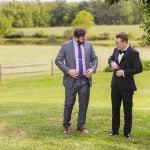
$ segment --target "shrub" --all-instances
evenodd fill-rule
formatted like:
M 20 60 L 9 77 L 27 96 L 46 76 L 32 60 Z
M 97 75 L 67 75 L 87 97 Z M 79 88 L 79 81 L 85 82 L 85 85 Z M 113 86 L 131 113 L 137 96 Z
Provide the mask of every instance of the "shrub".
M 133 39 L 131 40 L 135 39 L 134 33 L 132 32 L 128 32 L 127 34 L 129 39 Z
M 51 42 L 56 42 L 56 36 L 54 35 L 49 35 L 48 37 L 48 41 Z
M 8 21 L 10 20 L 4 17 L 1 17 L 0 15 L 0 36 L 3 36 L 8 33 L 12 31 L 13 29 L 11 23 L 11 21 Z
M 112 68 L 108 65 L 108 66 L 104 68 L 104 72 L 112 72 Z
M 143 69 L 145 71 L 150 71 L 150 60 L 146 60 L 148 61 L 142 61 Z
M 150 35 L 143 34 L 141 37 L 142 41 L 141 45 L 145 45 L 143 46 L 147 45 L 150 45 Z
M 63 34 L 63 38 L 67 39 L 71 39 L 73 36 L 73 30 L 71 29 L 67 29 L 69 30 L 65 30 Z
M 99 37 L 100 40 L 106 40 L 110 39 L 110 34 L 105 32 L 103 33 L 101 33 Z
M 9 32 L 4 34 L 4 37 L 7 38 L 20 38 L 24 37 L 24 32 L 23 31 L 19 31 L 17 32 Z
M 96 35 L 91 35 L 93 36 L 88 36 L 88 39 L 94 41 L 99 40 L 99 37 Z
M 36 33 L 32 35 L 32 37 L 39 38 L 47 37 L 47 35 L 44 35 L 46 34 L 42 31 L 38 31 L 40 32 L 36 32 Z

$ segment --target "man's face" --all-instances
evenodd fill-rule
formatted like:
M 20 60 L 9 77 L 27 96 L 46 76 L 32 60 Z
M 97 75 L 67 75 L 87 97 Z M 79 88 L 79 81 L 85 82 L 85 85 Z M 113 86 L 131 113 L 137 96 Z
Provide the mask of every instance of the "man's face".
M 86 42 L 87 36 L 87 35 L 83 36 L 80 36 L 77 40 L 80 44 L 84 44 L 85 40 Z
M 118 49 L 122 49 L 126 46 L 126 42 L 124 41 L 121 40 L 123 39 L 117 38 L 115 40 L 116 45 Z

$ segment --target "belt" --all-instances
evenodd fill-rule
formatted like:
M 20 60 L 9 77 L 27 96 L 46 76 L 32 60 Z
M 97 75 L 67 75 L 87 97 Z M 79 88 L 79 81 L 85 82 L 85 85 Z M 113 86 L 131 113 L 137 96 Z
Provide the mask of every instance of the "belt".
M 76 80 L 79 79 L 89 79 L 85 76 L 81 76 L 83 77 L 77 77 Z

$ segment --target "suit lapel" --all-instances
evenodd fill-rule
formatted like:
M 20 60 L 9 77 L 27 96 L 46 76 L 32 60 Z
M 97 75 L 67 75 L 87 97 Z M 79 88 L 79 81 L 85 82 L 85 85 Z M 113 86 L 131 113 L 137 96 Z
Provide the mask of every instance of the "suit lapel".
M 125 53 L 124 54 L 124 55 L 121 60 L 120 63 L 120 65 L 123 61 L 128 55 L 130 46 L 129 46 Z
M 119 51 L 120 50 L 117 50 L 115 56 L 115 63 L 116 61 L 119 66 L 118 58 L 119 52 Z
M 83 46 L 84 52 L 84 57 L 86 61 L 86 54 L 87 46 L 86 41 Z
M 89 60 L 90 56 L 87 55 L 90 55 L 90 51 L 89 46 L 85 41 L 83 48 L 84 48 L 84 57 L 86 69 L 89 69 L 90 67 L 90 63 L 89 65 L 90 59 Z
M 74 63 L 75 64 L 76 64 L 75 51 L 74 44 L 73 43 L 73 39 L 71 42 L 70 49 L 71 53 Z

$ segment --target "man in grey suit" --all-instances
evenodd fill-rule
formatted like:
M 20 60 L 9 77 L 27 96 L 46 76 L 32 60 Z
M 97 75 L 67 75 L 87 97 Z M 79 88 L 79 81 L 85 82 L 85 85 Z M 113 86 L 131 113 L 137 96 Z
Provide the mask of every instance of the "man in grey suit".
M 73 107 L 75 103 L 77 93 L 78 93 L 79 101 L 79 109 L 77 125 L 77 130 L 81 133 L 88 133 L 84 126 L 85 125 L 87 109 L 88 107 L 90 92 L 90 87 L 92 83 L 91 80 L 92 74 L 96 72 L 98 61 L 98 59 L 92 46 L 89 42 L 85 41 L 87 36 L 86 31 L 82 28 L 76 28 L 74 31 L 74 35 L 73 39 L 62 44 L 61 48 L 56 58 L 55 62 L 57 66 L 61 69 L 64 74 L 63 83 L 65 87 L 65 95 L 64 116 L 63 124 L 64 128 L 64 133 L 67 134 L 71 133 L 71 116 Z

